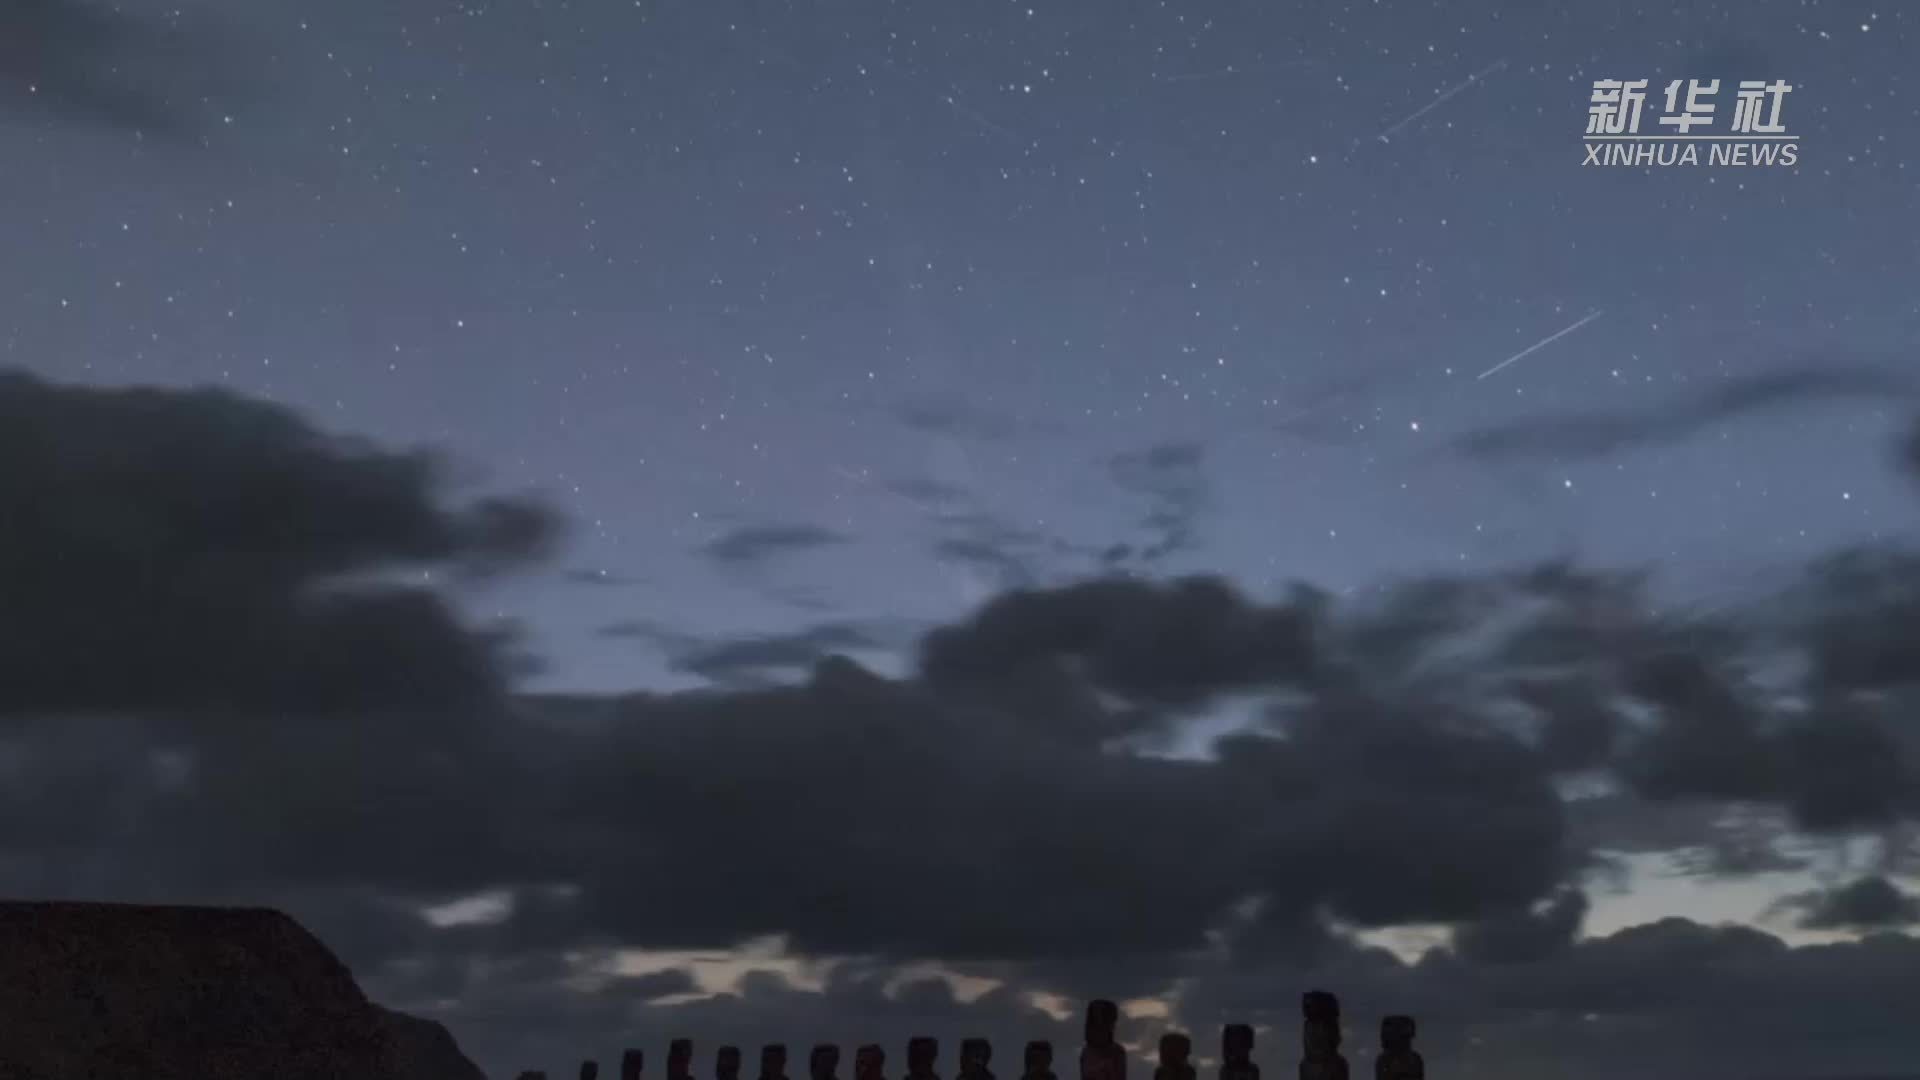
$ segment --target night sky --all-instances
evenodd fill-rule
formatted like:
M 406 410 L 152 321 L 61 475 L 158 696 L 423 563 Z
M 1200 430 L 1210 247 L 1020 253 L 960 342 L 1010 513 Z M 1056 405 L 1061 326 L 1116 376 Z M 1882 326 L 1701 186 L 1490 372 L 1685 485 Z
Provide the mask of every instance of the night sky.
M 335 946 L 377 1000 L 441 1020 L 492 1075 L 689 1035 L 713 1044 L 883 1040 L 992 1034 L 1008 1074 L 1026 1037 L 1055 1037 L 1067 1070 L 1085 996 L 1126 998 L 1142 1041 L 1176 1018 L 1210 1054 L 1222 1021 L 1268 1024 L 1257 1059 L 1284 1074 L 1298 1056 L 1298 993 L 1320 982 L 1344 995 L 1356 1070 L 1384 1012 L 1416 1012 L 1429 1062 L 1444 1076 L 1833 1078 L 1920 1068 L 1920 731 L 1920 513 L 1915 357 L 1920 331 L 1920 13 L 1900 3 L 1189 3 L 1076 0 L 573 2 L 0 0 L 0 521 L 0 608 L 0 894 L 283 905 Z M 1786 80 L 1797 167 L 1583 168 L 1592 81 L 1649 78 L 1647 130 L 1670 79 L 1738 80 Z

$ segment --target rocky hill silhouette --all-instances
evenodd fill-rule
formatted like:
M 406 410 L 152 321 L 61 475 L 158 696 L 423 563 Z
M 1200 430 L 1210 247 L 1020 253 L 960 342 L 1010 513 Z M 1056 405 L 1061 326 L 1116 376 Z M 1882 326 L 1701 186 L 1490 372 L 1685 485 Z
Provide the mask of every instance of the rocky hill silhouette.
M 142 906 L 94 903 L 0 902 L 0 1080 L 262 1080 L 485 1080 L 441 1025 L 384 1009 L 368 1000 L 345 967 L 319 940 L 288 916 L 275 910 Z

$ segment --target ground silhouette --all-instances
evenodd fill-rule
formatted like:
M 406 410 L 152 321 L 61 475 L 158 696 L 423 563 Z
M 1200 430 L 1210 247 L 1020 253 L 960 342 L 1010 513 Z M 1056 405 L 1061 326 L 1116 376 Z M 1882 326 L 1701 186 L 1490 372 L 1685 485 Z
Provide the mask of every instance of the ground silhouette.
M 441 1025 L 380 1007 L 367 999 L 347 969 L 318 939 L 286 915 L 275 910 L 55 902 L 0 902 L 0 1080 L 486 1080 Z M 1347 1080 L 1347 1063 L 1339 1053 L 1339 1000 L 1317 990 L 1304 994 L 1302 1080 Z M 1120 1010 L 1111 999 L 1095 999 L 1087 1004 L 1079 1080 L 1126 1080 L 1127 1052 L 1114 1036 Z M 1395 1015 L 1382 1022 L 1377 1080 L 1423 1080 L 1424 1068 L 1413 1046 L 1414 1019 Z M 1223 1027 L 1220 1080 L 1259 1080 L 1250 1058 L 1254 1030 L 1243 1023 Z M 1197 1080 L 1189 1035 L 1170 1031 L 1161 1037 L 1155 1080 Z M 961 1039 L 956 1080 L 993 1080 L 991 1043 L 982 1037 Z M 939 1080 L 939 1041 L 918 1035 L 907 1042 L 905 1080 Z M 1022 1080 L 1054 1080 L 1051 1043 L 1036 1040 L 1024 1048 Z M 841 1048 L 821 1042 L 809 1054 L 808 1080 L 837 1080 Z M 693 1041 L 678 1037 L 669 1045 L 665 1080 L 692 1080 Z M 875 1043 L 857 1048 L 854 1080 L 884 1080 L 886 1051 Z M 786 1080 L 787 1046 L 770 1042 L 761 1048 L 760 1080 Z M 715 1080 L 738 1080 L 739 1048 L 723 1045 L 715 1058 Z M 620 1056 L 620 1080 L 642 1080 L 647 1055 L 630 1046 Z M 597 1080 L 599 1063 L 590 1056 L 578 1065 L 579 1080 Z M 521 1080 L 545 1080 L 546 1071 L 521 1071 Z
M 367 999 L 345 967 L 319 940 L 288 916 L 272 910 L 45 902 L 0 902 L 0 1080 L 344 1080 L 486 1080 L 441 1025 L 382 1008 Z

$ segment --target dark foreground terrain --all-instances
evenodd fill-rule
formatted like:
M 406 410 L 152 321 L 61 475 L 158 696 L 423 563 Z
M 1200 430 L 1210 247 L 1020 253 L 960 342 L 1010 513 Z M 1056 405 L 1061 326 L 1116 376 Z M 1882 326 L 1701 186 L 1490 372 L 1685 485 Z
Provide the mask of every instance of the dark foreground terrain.
M 76 903 L 0 903 L 0 1080 L 343 1080 L 485 1080 L 480 1070 L 464 1057 L 442 1025 L 383 1009 L 366 998 L 344 965 L 314 936 L 279 911 Z

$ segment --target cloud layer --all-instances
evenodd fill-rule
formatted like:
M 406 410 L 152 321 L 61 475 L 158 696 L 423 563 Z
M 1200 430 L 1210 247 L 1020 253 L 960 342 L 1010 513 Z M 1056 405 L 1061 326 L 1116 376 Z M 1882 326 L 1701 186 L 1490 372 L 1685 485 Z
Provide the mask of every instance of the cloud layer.
M 157 9 L 145 15 L 116 4 L 83 0 L 0 0 L 0 109 L 50 116 L 62 123 L 163 136 L 191 135 L 210 99 L 238 96 L 241 82 L 233 65 L 234 54 L 222 30 L 181 9 Z
M 555 526 L 533 503 L 450 497 L 430 457 L 340 441 L 280 409 L 218 393 L 81 389 L 0 377 L 0 504 L 15 508 L 0 558 L 0 889 L 21 894 L 282 903 L 324 935 L 391 1004 L 439 1014 L 495 1069 L 564 1050 L 693 1032 L 707 1038 L 867 1041 L 919 1033 L 1071 1040 L 1029 994 L 1160 996 L 1208 1047 L 1223 1020 L 1269 1022 L 1268 1067 L 1291 1061 L 1298 991 L 1315 982 L 1341 989 L 1362 1028 L 1381 1012 L 1417 1012 L 1431 1060 L 1507 1076 L 1551 1060 L 1560 1074 L 1743 1075 L 1851 1054 L 1863 1068 L 1920 1052 L 1891 1002 L 1915 999 L 1916 942 L 1897 933 L 1795 949 L 1762 932 L 1666 920 L 1597 939 L 1580 937 L 1590 874 L 1614 853 L 1720 844 L 1719 820 L 1743 814 L 1742 851 L 1778 854 L 1785 832 L 1837 838 L 1894 831 L 1920 815 L 1920 749 L 1910 723 L 1920 562 L 1897 548 L 1838 554 L 1775 604 L 1707 619 L 1659 615 L 1640 577 L 1559 565 L 1394 583 L 1352 603 L 1305 586 L 1260 599 L 1219 578 L 1105 579 L 1008 592 L 923 638 L 906 673 L 890 678 L 831 655 L 794 680 L 673 695 L 531 696 L 514 690 L 505 642 L 467 629 L 421 574 L 510 569 L 545 551 Z M 693 954 L 772 938 L 823 967 L 820 986 L 765 972 L 720 997 L 694 996 Z M 1808 925 L 1879 929 L 1912 922 L 1911 895 L 1882 877 L 1796 902 Z M 776 669 L 870 639 L 846 628 L 708 648 L 704 667 Z M 1353 930 L 1438 925 L 1454 933 L 1418 963 L 1360 943 Z M 659 972 L 583 978 L 580 963 L 628 949 L 676 951 Z M 1202 758 L 1162 753 L 1229 706 L 1249 719 Z M 484 891 L 504 918 L 434 927 L 419 909 Z M 1001 987 L 972 1002 L 911 975 L 934 966 Z M 1196 485 L 1180 479 L 1160 520 L 1177 537 Z M 1191 453 L 1128 466 L 1185 477 Z M 746 537 L 752 559 L 795 543 Z

